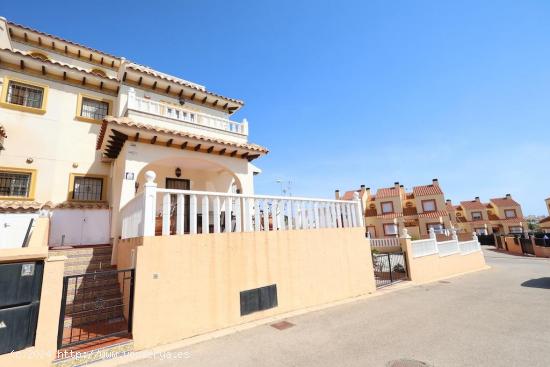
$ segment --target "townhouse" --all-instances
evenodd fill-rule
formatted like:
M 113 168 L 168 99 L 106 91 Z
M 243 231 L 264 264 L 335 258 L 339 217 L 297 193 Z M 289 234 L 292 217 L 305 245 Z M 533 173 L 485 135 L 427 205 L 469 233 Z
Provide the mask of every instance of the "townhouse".
M 548 211 L 548 213 L 549 215 L 539 221 L 539 227 L 541 231 L 546 233 L 550 233 L 550 197 L 546 199 L 545 200 L 546 207 Z
M 506 196 L 498 198 L 492 198 L 486 203 L 481 202 L 479 197 L 469 201 L 461 201 L 459 205 L 454 206 L 450 200 L 447 201 L 447 208 L 451 215 L 452 220 L 457 223 L 458 228 L 464 232 L 475 232 L 479 234 L 520 234 L 528 229 L 526 220 L 523 217 L 523 213 L 520 204 L 514 200 L 510 194 L 506 194 Z
M 453 227 L 442 190 L 437 179 L 433 179 L 431 184 L 418 186 L 414 186 L 411 191 L 407 191 L 399 182 L 395 182 L 393 187 L 379 188 L 374 195 L 371 190 L 363 185 L 357 191 L 348 191 L 341 195 L 338 189 L 335 194 L 337 199 L 350 200 L 353 196 L 354 192 L 358 193 L 363 205 L 366 229 L 371 238 L 384 237 L 396 237 L 405 227 L 413 238 L 426 238 L 431 227 L 439 234 Z

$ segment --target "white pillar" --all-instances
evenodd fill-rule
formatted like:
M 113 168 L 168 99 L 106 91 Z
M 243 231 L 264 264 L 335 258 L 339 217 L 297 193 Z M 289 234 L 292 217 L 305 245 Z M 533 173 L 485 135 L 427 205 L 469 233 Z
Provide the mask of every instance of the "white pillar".
M 213 199 L 213 219 L 214 233 L 220 233 L 220 197 L 216 195 Z
M 184 229 L 185 217 L 184 219 L 185 213 L 185 209 L 184 211 L 185 205 L 185 196 L 182 194 L 178 194 L 177 197 L 177 203 L 176 224 L 176 232 L 179 236 L 180 235 L 184 234 Z
M 169 193 L 164 193 L 163 197 L 162 218 L 162 235 L 165 236 L 169 236 L 171 231 L 170 232 L 171 212 L 171 197 Z
M 144 186 L 144 217 L 143 232 L 143 236 L 155 236 L 156 209 L 156 193 L 157 185 L 154 181 L 156 177 L 155 171 L 147 171 L 145 174 L 146 182 Z

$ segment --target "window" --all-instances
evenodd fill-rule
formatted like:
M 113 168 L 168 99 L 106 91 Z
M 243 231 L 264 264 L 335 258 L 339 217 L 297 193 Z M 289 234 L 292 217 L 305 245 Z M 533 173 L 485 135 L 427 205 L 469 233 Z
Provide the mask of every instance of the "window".
M 101 176 L 85 176 L 71 175 L 71 190 L 69 194 L 69 199 L 77 201 L 100 201 L 105 199 L 105 190 L 104 186 L 105 178 Z
M 523 228 L 520 226 L 510 226 L 509 229 L 510 233 L 523 233 Z
M 432 212 L 436 211 L 436 204 L 435 200 L 431 199 L 433 200 L 423 200 L 422 203 L 422 207 L 424 212 Z
M 7 92 L 4 101 L 9 104 L 21 106 L 36 109 L 41 109 L 43 104 L 44 94 L 44 88 L 32 85 L 10 80 L 7 84 Z
M 76 119 L 81 121 L 97 123 L 102 121 L 106 115 L 110 113 L 112 109 L 112 101 L 106 99 L 102 99 L 84 95 L 80 94 L 78 98 L 77 109 L 77 114 Z
M 12 170 L 0 170 L 0 197 L 9 198 L 29 199 L 33 199 L 33 188 L 34 179 L 33 181 L 34 170 L 24 170 L 14 169 Z
M 508 209 L 504 211 L 506 219 L 507 218 L 516 218 L 516 213 L 515 209 Z
M 80 116 L 91 119 L 96 120 L 101 120 L 108 114 L 109 106 L 107 102 L 100 101 L 87 98 L 83 98 L 82 101 Z
M 478 211 L 474 212 L 471 213 L 472 219 L 473 220 L 482 220 L 482 213 Z
M 391 202 L 385 202 L 381 203 L 382 214 L 383 213 L 394 213 L 393 202 L 389 201 Z
M 385 224 L 383 225 L 384 233 L 387 236 L 393 235 L 397 235 L 398 231 L 397 228 L 397 224 L 392 223 L 390 224 Z

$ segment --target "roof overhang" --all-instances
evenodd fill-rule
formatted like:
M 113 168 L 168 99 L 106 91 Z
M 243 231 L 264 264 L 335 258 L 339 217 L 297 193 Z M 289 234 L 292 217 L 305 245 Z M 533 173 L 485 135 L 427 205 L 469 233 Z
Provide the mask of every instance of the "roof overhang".
M 77 85 L 81 88 L 93 89 L 103 93 L 118 94 L 119 83 L 116 78 L 109 77 L 96 74 L 84 69 L 59 62 L 50 60 L 44 60 L 19 51 L 14 51 L 7 49 L 0 49 L 0 68 L 4 68 L 42 78 L 49 79 L 63 83 Z
M 188 150 L 203 153 L 245 159 L 251 161 L 268 153 L 267 149 L 258 145 L 253 144 L 237 143 L 215 138 L 178 131 L 160 128 L 154 126 L 137 123 L 126 117 L 118 118 L 107 116 L 104 120 L 98 138 L 96 149 L 102 151 L 104 159 L 109 160 L 113 160 L 117 158 L 127 140 L 141 143 L 157 145 L 159 148 Z
M 244 105 L 243 101 L 219 95 L 208 90 L 203 86 L 175 77 L 159 72 L 147 67 L 132 63 L 127 65 L 122 76 L 122 82 L 131 85 L 152 90 L 158 93 L 171 95 L 171 97 L 189 101 L 232 114 Z

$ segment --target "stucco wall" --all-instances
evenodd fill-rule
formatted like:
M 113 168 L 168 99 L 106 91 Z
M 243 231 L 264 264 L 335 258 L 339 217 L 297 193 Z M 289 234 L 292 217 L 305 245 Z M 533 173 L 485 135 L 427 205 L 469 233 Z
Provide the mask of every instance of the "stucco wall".
M 483 252 L 479 251 L 465 255 L 459 254 L 461 253 L 441 257 L 437 254 L 414 258 L 410 240 L 401 239 L 403 249 L 406 253 L 407 259 L 407 265 L 409 268 L 409 276 L 412 281 L 423 283 L 437 280 L 459 274 L 486 269 L 487 267 L 484 257 Z
M 133 335 L 136 350 L 171 342 L 196 335 L 279 314 L 361 295 L 374 291 L 375 287 L 370 247 L 362 228 L 240 233 L 154 237 L 119 241 L 118 262 L 121 266 L 130 265 L 131 252 L 135 249 L 136 265 L 136 280 Z M 278 307 L 240 317 L 240 291 L 276 284 L 278 293 Z
M 533 245 L 533 247 L 535 254 L 537 257 L 541 257 L 550 258 L 550 247 L 543 247 L 541 246 Z

